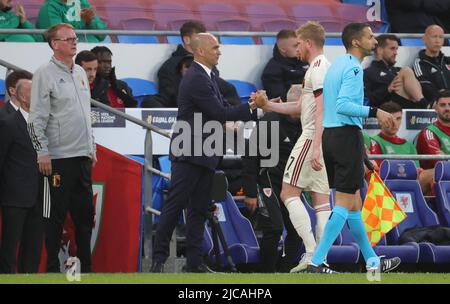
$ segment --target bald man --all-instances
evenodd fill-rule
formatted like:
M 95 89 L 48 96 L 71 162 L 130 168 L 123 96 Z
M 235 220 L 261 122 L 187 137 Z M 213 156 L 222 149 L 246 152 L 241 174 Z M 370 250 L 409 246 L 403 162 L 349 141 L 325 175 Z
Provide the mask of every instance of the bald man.
M 440 90 L 446 89 L 446 90 L 450 89 L 450 57 L 444 55 L 444 54 L 441 50 L 444 43 L 444 31 L 439 25 L 432 25 L 427 28 L 423 37 L 426 47 L 426 49 L 420 51 L 419 56 L 415 61 L 413 66 L 415 75 L 421 84 L 424 97 L 433 104 L 435 102 Z
M 27 123 L 31 97 L 31 80 L 21 78 L 16 85 L 16 97 L 20 104 L 19 110 L 8 116 L 7 120 L 0 122 L 0 176 L 0 198 L 3 216 L 0 256 L 0 273 L 15 273 L 17 270 L 22 273 L 34 273 L 38 271 L 43 237 L 43 227 L 42 202 L 39 187 L 41 179 L 38 172 L 37 156 L 27 131 Z M 17 248 L 19 244 L 19 259 L 16 258 Z
M 163 207 L 155 239 L 151 272 L 163 272 L 163 266 L 169 255 L 169 243 L 178 219 L 183 209 L 187 208 L 186 236 L 187 244 L 187 261 L 184 271 L 189 272 L 213 272 L 202 261 L 202 247 L 205 221 L 208 208 L 211 203 L 211 192 L 213 177 L 217 166 L 221 158 L 220 152 L 203 149 L 202 148 L 211 144 L 205 139 L 213 133 L 209 132 L 199 133 L 207 123 L 218 122 L 222 125 L 227 121 L 247 121 L 257 117 L 252 104 L 240 104 L 231 108 L 218 89 L 217 78 L 212 69 L 217 65 L 221 54 L 218 39 L 209 33 L 200 33 L 192 37 L 191 45 L 194 55 L 194 61 L 180 83 L 178 98 L 178 112 L 177 121 L 171 141 L 170 158 L 172 162 L 171 183 L 168 197 Z M 223 134 L 223 130 L 214 130 L 215 132 Z

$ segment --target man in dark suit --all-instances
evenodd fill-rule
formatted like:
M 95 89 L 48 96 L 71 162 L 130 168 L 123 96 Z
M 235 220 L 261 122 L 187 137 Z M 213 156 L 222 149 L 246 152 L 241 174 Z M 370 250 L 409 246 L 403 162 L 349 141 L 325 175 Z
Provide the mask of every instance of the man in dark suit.
M 163 266 L 169 254 L 169 243 L 179 215 L 183 209 L 187 207 L 186 239 L 187 237 L 186 272 L 212 272 L 202 261 L 202 243 L 207 210 L 211 202 L 211 191 L 214 172 L 221 159 L 219 155 L 206 156 L 204 149 L 205 140 L 211 133 L 196 134 L 195 130 L 202 130 L 206 123 L 215 121 L 223 124 L 227 121 L 247 121 L 255 118 L 256 111 L 252 112 L 256 104 L 246 104 L 230 107 L 220 92 L 213 69 L 218 63 L 220 53 L 218 40 L 210 33 L 201 33 L 193 37 L 191 44 L 194 54 L 194 61 L 180 83 L 178 98 L 178 111 L 177 124 L 188 125 L 190 130 L 178 130 L 176 125 L 172 138 L 170 152 L 170 158 L 172 162 L 171 184 L 167 200 L 164 205 L 157 230 L 153 251 L 152 272 L 163 272 Z M 188 140 L 181 145 L 182 153 L 176 143 L 180 142 L 180 138 Z M 188 152 L 182 150 L 187 148 Z M 196 151 L 198 147 L 201 151 Z
M 2 239 L 0 251 L 0 273 L 15 273 L 17 269 L 22 273 L 36 273 L 38 269 L 43 239 L 43 226 L 42 203 L 39 192 L 39 178 L 36 152 L 33 147 L 27 129 L 27 122 L 30 103 L 31 87 L 31 80 L 22 79 L 18 82 L 15 94 L 20 103 L 20 108 L 12 114 L 5 120 L 0 121 L 0 177 L 0 199 L 2 203 L 3 218 L 2 223 Z M 19 242 L 20 246 L 18 264 L 16 256 Z
M 5 81 L 5 91 L 9 98 L 1 108 L 0 106 L 0 119 L 4 119 L 8 115 L 16 112 L 20 108 L 20 103 L 17 99 L 16 94 L 16 86 L 17 82 L 21 79 L 27 79 L 32 80 L 32 74 L 26 71 L 21 70 L 17 70 L 10 73 L 7 77 Z

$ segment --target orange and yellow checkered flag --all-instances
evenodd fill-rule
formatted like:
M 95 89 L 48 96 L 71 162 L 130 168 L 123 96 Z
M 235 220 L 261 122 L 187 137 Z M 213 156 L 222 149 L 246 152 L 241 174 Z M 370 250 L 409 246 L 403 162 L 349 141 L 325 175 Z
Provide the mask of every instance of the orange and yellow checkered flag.
M 376 172 L 372 172 L 362 210 L 362 219 L 365 225 L 369 240 L 372 246 L 374 246 L 380 241 L 383 236 L 407 217 L 407 216 L 400 207 L 392 194 Z

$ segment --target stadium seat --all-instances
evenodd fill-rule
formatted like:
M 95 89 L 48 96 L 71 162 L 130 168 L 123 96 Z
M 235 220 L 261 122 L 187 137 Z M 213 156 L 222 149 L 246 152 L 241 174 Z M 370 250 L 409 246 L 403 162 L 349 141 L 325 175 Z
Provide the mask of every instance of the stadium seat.
M 400 41 L 402 46 L 415 46 L 424 47 L 425 45 L 422 39 L 420 38 L 401 38 Z
M 5 100 L 5 80 L 1 79 L 0 80 L 0 100 Z
M 342 40 L 341 38 L 335 37 L 326 37 L 325 40 L 325 45 L 329 45 L 334 46 L 339 45 L 343 45 Z
M 380 15 L 372 17 L 379 17 L 379 20 L 369 21 L 367 19 L 367 15 L 369 8 L 372 8 L 372 15 L 374 11 L 374 2 L 365 0 L 342 0 L 343 6 L 348 4 L 352 5 L 346 10 L 344 10 L 344 13 L 348 13 L 348 11 L 354 9 L 356 5 L 364 7 L 365 11 L 361 9 L 363 13 L 359 14 L 365 17 L 359 21 L 367 22 L 371 25 L 372 31 L 380 33 L 385 33 L 389 32 L 390 28 L 390 23 L 388 22 L 388 18 L 385 4 L 383 0 L 379 0 L 379 4 L 377 6 L 377 11 L 379 8 L 379 11 L 375 13 Z M 344 15 L 343 19 L 347 19 Z
M 295 29 L 297 25 L 294 20 L 290 19 L 284 10 L 279 6 L 274 4 L 266 3 L 254 3 L 246 6 L 246 12 L 254 30 L 261 30 L 269 32 L 277 32 L 283 29 Z
M 166 39 L 167 37 L 167 42 L 170 44 L 182 44 L 182 40 L 180 36 L 167 36 Z
M 234 85 L 240 98 L 242 103 L 247 103 L 251 93 L 256 92 L 256 86 L 253 84 L 248 82 L 237 80 L 226 80 L 230 83 Z
M 368 23 L 371 27 L 372 31 L 378 33 L 384 33 L 388 32 L 390 28 L 390 24 L 385 20 L 377 20 L 369 21 L 367 16 L 368 8 L 367 6 L 358 5 L 354 4 L 343 4 L 335 7 L 336 14 L 340 17 L 343 23 L 343 26 L 351 22 L 359 22 Z
M 231 193 L 227 192 L 226 200 L 222 201 L 216 202 L 218 209 L 218 220 L 226 241 L 233 262 L 237 265 L 241 264 L 258 263 L 260 260 L 260 250 L 258 242 L 250 221 L 241 214 L 232 197 Z M 215 262 L 215 257 L 211 239 L 211 231 L 208 225 L 205 233 L 208 237 L 203 244 L 203 248 L 207 250 L 207 255 Z M 219 244 L 221 259 L 224 266 L 228 266 L 226 260 L 225 254 L 221 244 Z
M 248 45 L 255 44 L 253 38 L 254 37 L 246 36 L 220 36 L 220 43 L 223 44 L 245 45 Z
M 148 26 L 148 23 L 143 23 L 140 21 L 129 21 L 132 20 L 140 20 L 138 19 L 146 20 L 144 19 L 153 20 L 153 14 L 144 9 L 141 5 L 133 3 L 127 3 L 109 2 L 104 4 L 104 7 L 99 8 L 99 15 L 107 20 L 108 26 L 113 29 L 145 30 L 147 29 L 147 28 L 139 28 L 135 26 L 139 25 L 144 26 Z M 154 24 L 152 28 L 148 28 L 150 30 L 154 29 Z M 133 28 L 123 27 L 125 26 L 130 26 Z
M 157 93 L 156 83 L 144 79 L 136 78 L 125 78 L 121 80 L 123 80 L 131 87 L 134 98 L 138 101 L 138 107 L 140 107 L 140 105 L 144 97 L 148 95 L 153 95 Z
M 437 205 L 437 209 L 439 218 L 442 224 L 450 228 L 450 161 L 441 161 L 436 164 L 435 169 L 435 185 L 434 183 Z
M 380 176 L 396 198 L 400 206 L 407 215 L 407 218 L 400 223 L 392 230 L 388 234 L 388 240 L 394 244 L 398 244 L 398 240 L 403 232 L 409 228 L 434 226 L 440 224 L 437 215 L 430 208 L 427 204 L 424 198 L 419 184 L 417 180 L 417 170 L 413 161 L 409 160 L 386 160 L 382 162 L 380 169 Z M 450 263 L 450 246 L 440 246 L 425 242 L 419 243 L 420 249 L 420 254 L 419 261 L 425 263 Z
M 321 23 L 324 27 L 327 32 L 339 32 L 343 29 L 342 22 L 340 16 L 335 14 L 337 13 L 333 10 L 336 5 L 334 5 L 323 3 L 303 3 L 292 6 L 291 11 L 293 16 L 298 24 L 303 24 L 310 20 L 315 20 Z
M 202 22 L 203 22 L 208 30 L 231 31 L 250 31 L 250 22 L 244 18 L 240 15 L 238 9 L 228 4 L 222 3 L 208 3 L 199 6 L 199 10 Z
M 157 3 L 152 5 L 152 9 L 157 23 L 157 28 L 165 30 L 166 29 L 168 30 L 179 31 L 182 24 L 190 20 L 196 19 L 190 8 L 180 3 Z
M 267 45 L 274 45 L 276 42 L 276 37 L 272 36 L 267 36 L 265 37 L 261 37 L 261 40 L 262 44 Z
M 158 37 L 153 35 L 117 35 L 117 39 L 119 43 L 139 44 L 158 44 L 159 42 Z
M 147 18 L 133 18 L 129 19 L 123 20 L 120 23 L 122 28 L 126 30 L 154 30 L 156 26 L 156 24 L 155 20 Z

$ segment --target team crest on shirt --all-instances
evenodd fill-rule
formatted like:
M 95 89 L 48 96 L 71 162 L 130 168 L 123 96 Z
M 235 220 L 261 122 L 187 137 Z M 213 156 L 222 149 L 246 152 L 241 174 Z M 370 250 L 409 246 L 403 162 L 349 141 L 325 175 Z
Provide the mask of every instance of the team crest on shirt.
M 356 68 L 353 70 L 355 75 L 356 77 L 359 73 L 360 72 L 358 68 Z
M 270 188 L 263 188 L 263 193 L 268 197 L 270 197 L 272 194 L 272 189 Z

